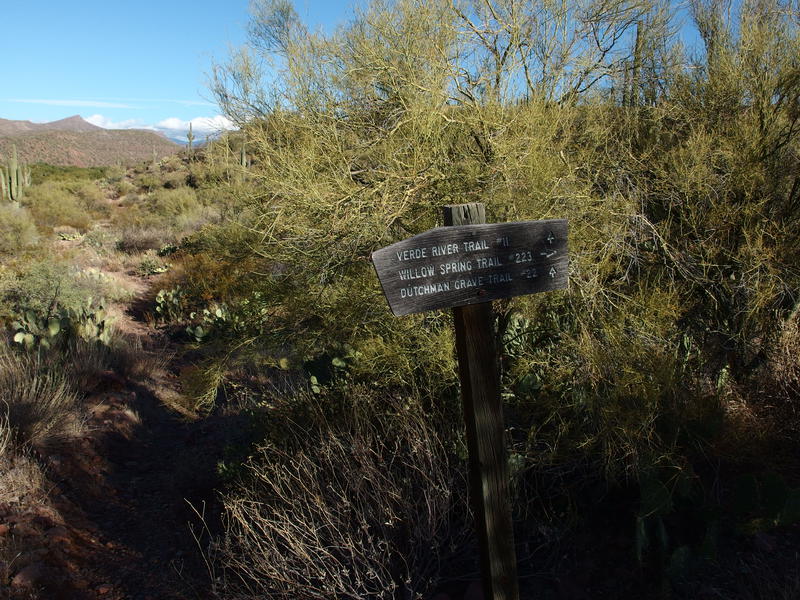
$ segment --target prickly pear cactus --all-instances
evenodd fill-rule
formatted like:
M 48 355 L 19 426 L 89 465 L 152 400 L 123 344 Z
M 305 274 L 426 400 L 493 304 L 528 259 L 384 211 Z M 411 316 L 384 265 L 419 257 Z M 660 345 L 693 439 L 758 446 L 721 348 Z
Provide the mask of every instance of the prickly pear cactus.
M 12 323 L 14 331 L 13 341 L 28 349 L 40 348 L 47 349 L 77 339 L 108 345 L 111 337 L 111 319 L 101 303 L 96 303 L 90 296 L 84 304 L 76 308 L 60 309 L 56 314 L 40 315 L 30 310 L 25 312 L 19 320 Z

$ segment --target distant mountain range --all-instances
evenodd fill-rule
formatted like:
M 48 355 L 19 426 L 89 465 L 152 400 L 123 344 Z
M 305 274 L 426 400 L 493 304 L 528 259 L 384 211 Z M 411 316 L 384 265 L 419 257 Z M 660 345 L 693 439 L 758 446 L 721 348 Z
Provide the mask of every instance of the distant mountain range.
M 91 166 L 106 166 L 119 163 L 128 164 L 152 159 L 154 150 L 158 157 L 162 158 L 180 151 L 183 147 L 155 131 L 134 129 L 116 130 L 105 129 L 92 124 L 76 115 L 61 120 L 45 123 L 0 119 L 0 154 L 7 156 L 12 152 L 12 146 L 16 146 L 20 159 L 30 163 L 43 162 L 56 165 Z

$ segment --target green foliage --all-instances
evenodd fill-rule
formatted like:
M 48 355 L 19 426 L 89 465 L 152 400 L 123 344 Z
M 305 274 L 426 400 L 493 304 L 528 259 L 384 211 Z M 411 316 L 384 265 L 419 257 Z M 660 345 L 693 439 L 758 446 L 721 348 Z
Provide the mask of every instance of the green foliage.
M 156 191 L 148 200 L 148 209 L 158 216 L 167 217 L 176 217 L 190 213 L 200 208 L 195 192 L 190 188 L 180 188 L 176 189 L 164 189 Z
M 134 180 L 134 184 L 142 192 L 150 193 L 161 187 L 162 183 L 158 176 L 152 173 L 143 173 Z
M 19 316 L 29 310 L 42 315 L 62 307 L 63 309 L 76 308 L 83 304 L 90 289 L 79 278 L 75 277 L 75 271 L 69 263 L 48 259 L 39 259 L 29 261 L 19 266 L 0 291 L 4 305 L 11 306 Z
M 244 330 L 244 324 L 240 316 L 231 313 L 226 305 L 213 303 L 210 307 L 202 309 L 200 313 L 193 312 L 189 314 L 189 318 L 196 324 L 187 327 L 186 331 L 196 342 L 203 342 L 214 333 L 232 336 L 235 332 Z

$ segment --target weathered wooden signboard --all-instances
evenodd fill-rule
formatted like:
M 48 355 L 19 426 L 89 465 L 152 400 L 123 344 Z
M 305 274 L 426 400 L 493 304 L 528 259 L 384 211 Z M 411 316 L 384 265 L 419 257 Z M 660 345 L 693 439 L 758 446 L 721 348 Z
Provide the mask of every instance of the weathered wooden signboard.
M 465 225 L 433 229 L 376 251 L 371 256 L 391 309 L 397 316 L 449 307 L 461 306 L 566 287 L 568 266 L 566 220 L 543 220 L 492 224 Z
M 373 252 L 372 260 L 391 309 L 396 316 L 452 307 L 469 458 L 470 496 L 476 518 L 476 526 L 480 550 L 484 599 L 489 600 L 519 600 L 511 509 L 508 497 L 508 473 L 503 442 L 504 431 L 499 372 L 490 301 L 567 287 L 567 220 L 549 220 L 485 224 L 485 206 L 479 203 L 444 207 L 445 227 L 431 230 Z

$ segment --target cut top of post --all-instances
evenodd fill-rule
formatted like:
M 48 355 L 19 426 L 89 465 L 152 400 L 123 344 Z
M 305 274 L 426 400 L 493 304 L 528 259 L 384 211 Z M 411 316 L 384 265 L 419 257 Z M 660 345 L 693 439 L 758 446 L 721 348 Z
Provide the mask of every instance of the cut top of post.
M 454 226 L 472 224 L 486 224 L 485 205 L 481 203 L 467 203 L 469 204 L 452 205 L 448 205 L 443 208 L 444 222 L 445 226 Z

